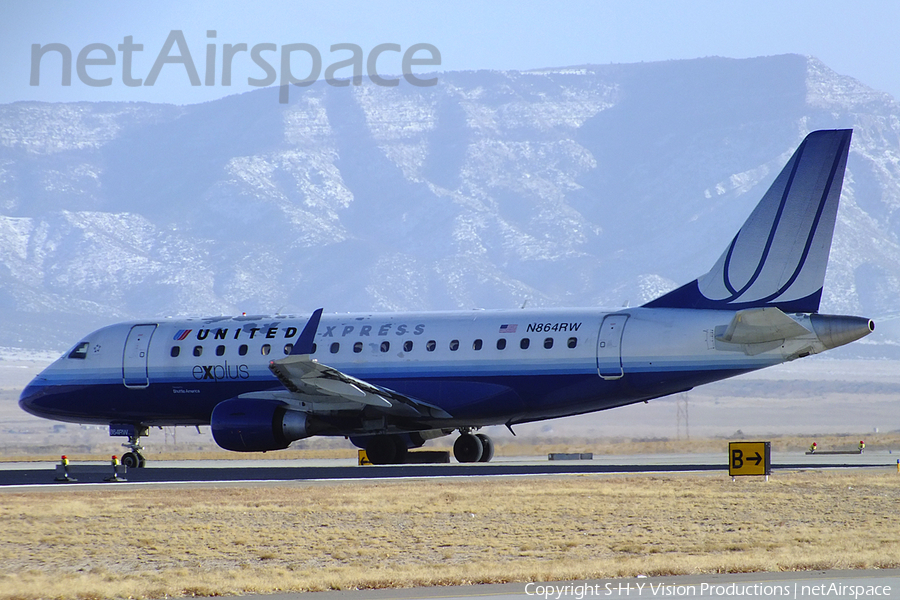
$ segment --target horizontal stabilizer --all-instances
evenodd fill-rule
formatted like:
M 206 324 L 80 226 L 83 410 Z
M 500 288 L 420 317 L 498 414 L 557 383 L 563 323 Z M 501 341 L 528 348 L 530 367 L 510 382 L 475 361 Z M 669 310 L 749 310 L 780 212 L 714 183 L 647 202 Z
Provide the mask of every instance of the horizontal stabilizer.
M 764 308 L 738 310 L 724 333 L 715 337 L 718 341 L 736 344 L 757 344 L 794 338 L 811 333 L 811 332 L 777 308 L 768 307 Z

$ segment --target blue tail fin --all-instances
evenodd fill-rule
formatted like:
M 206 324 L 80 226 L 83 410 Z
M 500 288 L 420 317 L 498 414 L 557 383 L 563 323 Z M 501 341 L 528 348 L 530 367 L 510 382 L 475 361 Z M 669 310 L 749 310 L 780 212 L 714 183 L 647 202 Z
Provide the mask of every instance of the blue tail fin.
M 739 310 L 757 307 L 776 307 L 786 312 L 818 312 L 852 131 L 853 130 L 829 130 L 810 133 L 801 144 L 713 268 L 703 276 L 646 304 L 647 307 Z

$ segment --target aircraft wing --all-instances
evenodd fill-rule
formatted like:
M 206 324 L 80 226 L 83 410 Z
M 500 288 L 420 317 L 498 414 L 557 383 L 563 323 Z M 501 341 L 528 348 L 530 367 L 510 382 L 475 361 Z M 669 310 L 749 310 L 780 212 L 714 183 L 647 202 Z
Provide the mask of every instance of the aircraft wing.
M 322 312 L 320 307 L 313 313 L 289 355 L 270 362 L 269 368 L 282 384 L 295 398 L 335 410 L 368 409 L 368 413 L 380 413 L 391 416 L 410 418 L 448 419 L 453 417 L 440 408 L 380 386 L 376 386 L 321 363 L 311 358 L 316 333 Z M 251 393 L 244 396 L 258 396 L 258 393 Z
M 401 417 L 450 418 L 452 416 L 440 408 L 380 386 L 376 386 L 311 359 L 308 355 L 290 355 L 284 358 L 271 361 L 269 367 L 272 372 L 287 389 L 294 394 L 309 397 L 311 401 L 324 404 L 345 404 L 358 405 L 360 409 L 371 406 L 374 411 Z

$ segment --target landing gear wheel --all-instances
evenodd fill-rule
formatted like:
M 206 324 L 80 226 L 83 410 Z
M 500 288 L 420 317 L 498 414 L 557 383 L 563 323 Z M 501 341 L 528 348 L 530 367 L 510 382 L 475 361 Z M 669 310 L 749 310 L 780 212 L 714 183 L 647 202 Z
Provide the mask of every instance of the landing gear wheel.
M 484 434 L 481 433 L 474 435 L 481 441 L 483 449 L 481 457 L 479 458 L 479 462 L 487 463 L 493 458 L 494 450 L 494 445 L 492 439 Z
M 129 469 L 140 468 L 144 466 L 145 460 L 139 453 L 135 452 L 128 452 L 123 455 L 121 459 L 121 464 Z
M 408 451 L 408 447 L 406 443 L 401 436 L 397 435 L 391 437 L 393 438 L 396 450 L 395 458 L 393 464 L 403 464 L 405 463 Z
M 482 441 L 478 436 L 469 433 L 465 433 L 459 436 L 454 444 L 454 455 L 459 463 L 477 462 L 481 459 L 484 449 Z
M 366 453 L 370 462 L 374 465 L 379 465 L 396 464 L 404 459 L 406 454 L 406 445 L 399 436 L 389 435 L 376 435 L 366 444 Z

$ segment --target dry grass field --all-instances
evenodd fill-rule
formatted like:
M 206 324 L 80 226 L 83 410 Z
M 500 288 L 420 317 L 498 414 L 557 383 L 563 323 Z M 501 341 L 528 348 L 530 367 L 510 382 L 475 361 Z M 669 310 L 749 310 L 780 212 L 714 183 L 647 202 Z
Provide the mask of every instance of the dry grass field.
M 0 599 L 203 596 L 250 592 L 267 592 L 673 574 L 848 568 L 900 567 L 900 529 L 896 523 L 900 497 L 900 474 L 886 471 L 776 473 L 768 483 L 758 478 L 733 481 L 722 475 L 590 476 L 394 481 L 184 489 L 126 488 L 92 491 L 67 488 L 0 494 Z

